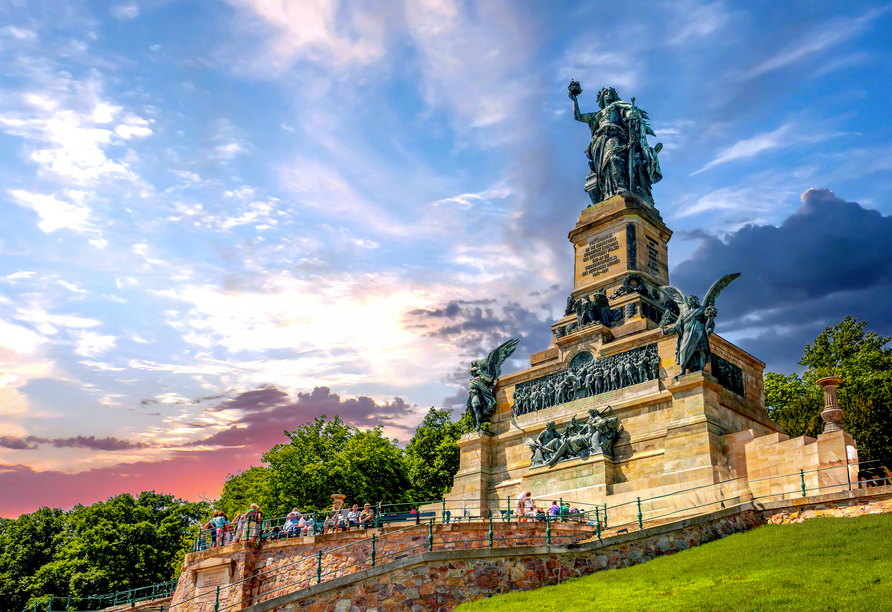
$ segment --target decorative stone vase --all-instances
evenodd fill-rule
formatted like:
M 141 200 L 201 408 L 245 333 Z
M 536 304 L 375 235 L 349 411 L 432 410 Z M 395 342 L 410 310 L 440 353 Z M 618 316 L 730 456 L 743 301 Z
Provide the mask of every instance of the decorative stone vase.
M 844 431 L 841 424 L 844 413 L 837 403 L 837 386 L 844 380 L 839 377 L 830 376 L 818 379 L 817 384 L 823 387 L 825 399 L 825 407 L 821 414 L 821 417 L 825 423 L 824 433 L 828 433 L 840 431 Z
M 333 512 L 339 511 L 343 506 L 344 501 L 347 495 L 339 494 L 332 494 L 331 496 L 333 500 Z

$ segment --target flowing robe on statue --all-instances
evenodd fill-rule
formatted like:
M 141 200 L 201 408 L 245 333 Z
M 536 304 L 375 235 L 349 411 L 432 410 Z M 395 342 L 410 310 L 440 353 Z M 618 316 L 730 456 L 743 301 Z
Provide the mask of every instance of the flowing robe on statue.
M 679 335 L 677 343 L 676 359 L 683 372 L 687 371 L 692 360 L 702 351 L 709 352 L 709 336 L 715 323 L 706 315 L 706 309 L 703 305 L 689 311 L 679 318 L 670 331 L 677 331 Z

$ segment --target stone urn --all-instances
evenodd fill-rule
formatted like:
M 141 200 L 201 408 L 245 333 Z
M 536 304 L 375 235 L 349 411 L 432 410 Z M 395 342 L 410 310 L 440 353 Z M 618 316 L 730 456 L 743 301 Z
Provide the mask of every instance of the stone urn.
M 343 506 L 346 495 L 340 494 L 332 494 L 331 496 L 333 500 L 333 513 L 339 511 Z
M 837 403 L 837 386 L 843 381 L 842 377 L 828 376 L 815 381 L 824 389 L 825 403 L 825 407 L 821 414 L 821 417 L 825 423 L 824 433 L 843 431 L 841 423 L 844 413 Z

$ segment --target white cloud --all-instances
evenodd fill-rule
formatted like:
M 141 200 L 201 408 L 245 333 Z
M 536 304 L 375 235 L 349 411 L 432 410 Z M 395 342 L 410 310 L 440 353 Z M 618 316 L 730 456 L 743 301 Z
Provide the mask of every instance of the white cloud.
M 14 26 L 8 26 L 0 29 L 0 34 L 19 40 L 28 41 L 33 41 L 38 39 L 37 33 L 33 30 L 26 28 Z
M 34 210 L 40 219 L 38 226 L 42 231 L 49 233 L 63 228 L 81 232 L 94 230 L 90 220 L 91 210 L 82 203 L 66 202 L 59 200 L 55 196 L 32 193 L 24 190 L 17 189 L 9 191 L 18 205 Z
M 90 239 L 88 242 L 95 247 L 99 249 L 104 249 L 109 245 L 108 241 L 102 238 L 97 238 L 95 239 Z
M 774 149 L 785 148 L 804 143 L 812 143 L 843 135 L 838 132 L 824 132 L 804 129 L 801 125 L 793 122 L 788 122 L 771 132 L 765 132 L 740 141 L 718 152 L 717 156 L 704 166 L 690 175 L 693 176 L 713 167 L 734 161 L 753 157 L 761 153 Z
M 888 4 L 882 7 L 871 9 L 862 16 L 852 19 L 839 18 L 828 21 L 796 40 L 768 59 L 758 64 L 741 76 L 742 79 L 752 79 L 794 64 L 806 58 L 834 47 L 850 39 L 867 30 L 874 22 L 892 9 L 892 5 Z
M 298 58 L 306 57 L 320 63 L 341 67 L 353 64 L 368 65 L 384 55 L 387 32 L 394 19 L 393 10 L 398 4 L 381 4 L 373 9 L 358 2 L 334 0 L 317 0 L 310 2 L 299 0 L 227 0 L 239 10 L 238 26 L 255 34 L 263 46 L 262 51 L 248 61 L 253 70 L 280 72 Z
M 75 353 L 89 358 L 99 356 L 114 347 L 116 338 L 111 335 L 102 335 L 87 331 L 82 331 L 79 335 L 76 346 Z
M 121 20 L 130 20 L 136 18 L 139 14 L 139 6 L 134 2 L 128 2 L 126 3 L 117 4 L 111 7 L 111 13 L 114 18 Z
M 131 113 L 124 118 L 123 123 L 119 124 L 115 129 L 116 134 L 126 140 L 136 137 L 142 137 L 147 136 L 153 132 L 149 127 L 149 121 Z

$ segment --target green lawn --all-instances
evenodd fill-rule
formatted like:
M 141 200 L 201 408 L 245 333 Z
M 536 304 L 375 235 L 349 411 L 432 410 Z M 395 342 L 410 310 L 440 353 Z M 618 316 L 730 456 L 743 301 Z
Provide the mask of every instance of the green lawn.
M 769 525 L 626 569 L 602 571 L 590 576 L 527 592 L 507 594 L 459 606 L 456 612 L 476 612 L 509 610 L 574 612 L 709 611 L 723 612 L 779 610 L 869 612 L 892 609 L 892 515 L 871 515 L 855 518 L 815 518 L 799 524 Z

